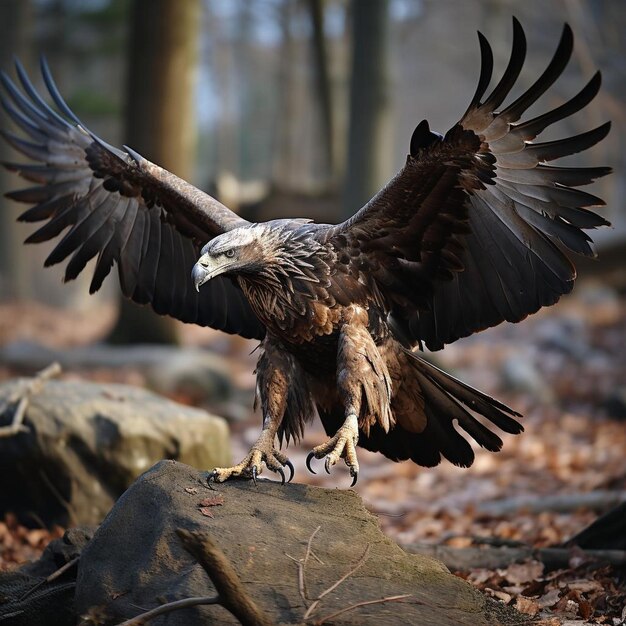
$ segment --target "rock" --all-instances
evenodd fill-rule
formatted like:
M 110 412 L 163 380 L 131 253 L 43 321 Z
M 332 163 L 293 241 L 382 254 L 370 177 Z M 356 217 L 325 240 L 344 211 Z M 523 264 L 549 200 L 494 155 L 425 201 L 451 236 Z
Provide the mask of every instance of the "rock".
M 310 539 L 313 553 L 305 568 L 305 583 L 308 596 L 313 599 L 348 573 L 370 547 L 362 566 L 321 600 L 311 619 L 320 619 L 356 603 L 403 594 L 411 595 L 401 602 L 384 602 L 358 607 L 332 619 L 332 624 L 380 624 L 391 625 L 409 624 L 451 626 L 519 623 L 520 617 L 483 596 L 468 583 L 450 574 L 443 564 L 428 557 L 408 554 L 380 531 L 376 518 L 366 511 L 358 495 L 353 492 L 258 480 L 258 486 L 248 482 L 230 482 L 210 490 L 205 484 L 206 474 L 172 461 L 162 461 L 143 475 L 119 500 L 82 553 L 76 584 L 75 604 L 78 615 L 105 615 L 113 624 L 166 602 L 193 596 L 213 596 L 216 591 L 204 570 L 183 548 L 175 529 L 202 530 L 208 532 L 233 566 L 250 598 L 269 616 L 271 623 L 302 624 L 306 608 L 299 591 L 297 559 L 303 559 Z M 215 605 L 179 610 L 150 622 L 155 625 L 228 624 L 239 623 L 222 607 Z
M 230 398 L 233 392 L 230 371 L 222 358 L 208 350 L 181 346 L 143 345 L 117 346 L 106 344 L 93 344 L 60 350 L 27 341 L 17 341 L 0 347 L 0 360 L 14 368 L 20 368 L 26 371 L 42 369 L 52 362 L 59 362 L 65 371 L 104 368 L 131 368 L 141 371 L 145 376 L 149 386 L 153 389 L 168 393 L 182 393 L 201 400 L 208 398 L 213 402 Z
M 24 422 L 29 431 L 0 439 L 0 476 L 12 478 L 3 481 L 0 515 L 9 510 L 14 511 L 26 522 L 94 525 L 99 523 L 117 499 L 135 478 L 160 459 L 173 458 L 204 468 L 227 465 L 231 462 L 227 423 L 201 410 L 180 405 L 142 389 L 122 385 L 61 381 L 49 381 L 41 392 L 31 397 Z M 0 400 L 6 400 L 24 381 L 8 381 L 0 384 Z M 4 424 L 8 421 L 5 416 L 0 418 Z

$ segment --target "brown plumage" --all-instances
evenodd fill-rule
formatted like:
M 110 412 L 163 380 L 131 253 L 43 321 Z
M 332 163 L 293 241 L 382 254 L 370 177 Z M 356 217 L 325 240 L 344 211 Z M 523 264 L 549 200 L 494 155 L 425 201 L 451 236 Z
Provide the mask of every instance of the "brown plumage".
M 215 200 L 127 148 L 116 150 L 87 131 L 63 102 L 43 62 L 43 76 L 58 111 L 54 111 L 33 88 L 19 63 L 16 67 L 23 92 L 3 73 L 3 107 L 29 139 L 4 131 L 5 140 L 37 164 L 4 164 L 36 184 L 8 196 L 33 205 L 20 219 L 46 222 L 27 241 L 40 243 L 65 233 L 46 261 L 46 266 L 67 259 L 66 279 L 76 278 L 91 258 L 98 256 L 91 288 L 95 292 L 116 262 L 124 295 L 165 315 L 262 340 L 257 372 L 257 397 L 263 412 L 263 432 L 249 454 L 238 466 L 213 471 L 215 481 L 241 475 L 254 478 L 264 464 L 283 475 L 290 462 L 274 443 L 301 437 L 306 423 L 318 413 L 331 440 L 315 448 L 307 460 L 326 457 L 326 469 L 343 457 L 356 481 L 358 466 L 355 445 L 427 466 L 437 465 L 443 457 L 460 466 L 470 466 L 475 455 L 463 432 L 487 450 L 498 451 L 503 443 L 482 421 L 512 434 L 522 431 L 515 411 L 444 373 L 418 355 L 423 344 L 431 350 L 506 320 L 516 322 L 571 291 L 576 271 L 564 250 L 592 256 L 591 240 L 584 231 L 609 223 L 587 208 L 604 202 L 576 188 L 608 173 L 608 168 L 553 167 L 545 163 L 589 148 L 608 134 L 609 123 L 577 136 L 544 143 L 533 141 L 546 127 L 580 110 L 592 100 L 600 86 L 599 73 L 570 101 L 538 117 L 520 122 L 521 116 L 558 78 L 570 58 L 574 38 L 566 25 L 554 56 L 541 76 L 519 98 L 501 108 L 522 69 L 526 48 L 523 30 L 515 19 L 511 60 L 496 87 L 485 97 L 492 71 L 492 52 L 480 34 L 481 71 L 477 90 L 461 120 L 442 137 L 431 132 L 425 120 L 415 129 L 405 167 L 365 206 L 342 225 L 322 225 L 303 220 L 281 220 L 251 225 Z

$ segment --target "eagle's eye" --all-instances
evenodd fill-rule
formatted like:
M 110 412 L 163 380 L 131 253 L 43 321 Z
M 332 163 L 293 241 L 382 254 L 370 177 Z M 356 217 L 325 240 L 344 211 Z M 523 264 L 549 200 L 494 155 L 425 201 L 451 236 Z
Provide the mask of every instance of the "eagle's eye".
M 229 249 L 224 253 L 227 258 L 232 258 L 235 256 L 235 252 L 234 249 Z

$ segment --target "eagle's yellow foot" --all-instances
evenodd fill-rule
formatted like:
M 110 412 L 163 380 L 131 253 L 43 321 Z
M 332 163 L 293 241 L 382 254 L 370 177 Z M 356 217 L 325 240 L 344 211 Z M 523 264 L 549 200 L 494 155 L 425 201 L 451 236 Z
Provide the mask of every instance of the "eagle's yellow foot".
M 338 462 L 339 458 L 343 458 L 349 469 L 352 480 L 351 487 L 355 485 L 358 478 L 359 466 L 356 453 L 356 445 L 358 441 L 359 432 L 358 427 L 358 420 L 356 414 L 350 414 L 346 418 L 343 424 L 334 436 L 325 443 L 314 448 L 307 457 L 306 462 L 306 466 L 311 473 L 315 473 L 310 464 L 313 458 L 320 459 L 326 456 L 325 465 L 326 472 L 330 474 L 330 467 L 334 465 Z
M 246 456 L 240 463 L 232 467 L 226 468 L 216 468 L 210 472 L 207 479 L 208 481 L 223 482 L 231 478 L 243 478 L 252 479 L 256 484 L 256 477 L 262 473 L 263 463 L 272 471 L 278 473 L 281 477 L 281 484 L 285 484 L 286 480 L 285 474 L 283 468 L 286 467 L 290 469 L 290 475 L 287 482 L 291 482 L 294 475 L 294 466 L 285 454 L 275 449 L 273 445 L 273 437 L 272 440 L 262 434 Z

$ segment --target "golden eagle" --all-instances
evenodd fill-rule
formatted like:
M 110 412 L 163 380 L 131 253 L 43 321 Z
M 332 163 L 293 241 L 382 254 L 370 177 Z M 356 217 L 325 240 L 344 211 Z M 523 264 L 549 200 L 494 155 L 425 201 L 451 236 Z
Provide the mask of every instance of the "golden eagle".
M 438 465 L 442 456 L 458 466 L 470 466 L 475 456 L 462 431 L 487 450 L 498 451 L 503 443 L 475 414 L 508 433 L 520 433 L 517 412 L 438 369 L 418 355 L 424 344 L 431 350 L 506 320 L 515 323 L 572 290 L 576 270 L 564 250 L 590 256 L 594 254 L 586 231 L 609 223 L 587 208 L 604 204 L 601 199 L 577 189 L 610 172 L 606 167 L 551 166 L 547 162 L 585 150 L 606 136 L 609 124 L 558 141 L 534 141 L 546 127 L 579 111 L 593 99 L 601 86 L 598 72 L 574 98 L 534 119 L 519 120 L 561 74 L 570 59 L 574 38 L 567 24 L 549 66 L 523 94 L 502 107 L 522 68 L 527 47 L 522 27 L 514 20 L 512 52 L 503 76 L 487 96 L 494 61 L 489 44 L 479 32 L 481 68 L 477 89 L 462 119 L 443 136 L 431 131 L 425 120 L 414 130 L 405 167 L 349 220 L 333 226 L 299 219 L 249 223 L 208 195 L 125 147 L 121 150 L 107 144 L 86 129 L 63 101 L 43 60 L 42 74 L 56 111 L 36 92 L 19 62 L 16 68 L 21 90 L 3 73 L 3 107 L 27 138 L 4 131 L 5 140 L 37 164 L 5 164 L 36 185 L 7 194 L 12 199 L 33 205 L 19 219 L 46 223 L 26 240 L 39 243 L 64 234 L 44 264 L 52 265 L 68 259 L 64 279 L 73 279 L 97 256 L 90 292 L 97 291 L 116 262 L 123 295 L 177 319 L 261 340 L 261 354 L 257 368 L 257 397 L 263 413 L 262 433 L 244 460 L 234 467 L 214 469 L 210 477 L 219 482 L 235 476 L 256 478 L 264 464 L 285 479 L 284 467 L 294 468 L 275 442 L 299 438 L 317 411 L 330 440 L 314 449 L 306 460 L 326 458 L 326 470 L 343 458 L 355 482 L 358 475 L 356 444 L 398 461 L 407 459 L 424 466 Z

